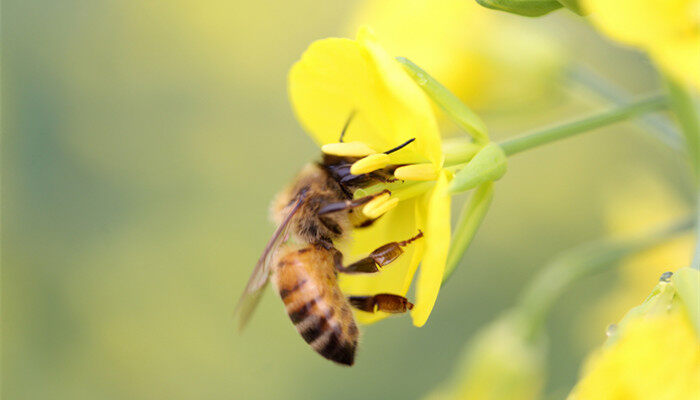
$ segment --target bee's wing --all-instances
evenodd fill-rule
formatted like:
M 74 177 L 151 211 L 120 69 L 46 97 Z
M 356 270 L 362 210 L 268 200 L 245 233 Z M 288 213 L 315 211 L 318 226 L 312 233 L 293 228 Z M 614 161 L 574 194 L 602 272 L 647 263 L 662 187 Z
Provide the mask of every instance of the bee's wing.
M 238 329 L 242 330 L 246 325 L 262 296 L 267 285 L 271 269 L 272 258 L 280 244 L 283 243 L 287 235 L 291 219 L 298 210 L 302 203 L 305 197 L 303 193 L 298 198 L 290 211 L 279 226 L 266 246 L 254 269 L 243 293 L 234 311 L 234 318 L 238 318 Z

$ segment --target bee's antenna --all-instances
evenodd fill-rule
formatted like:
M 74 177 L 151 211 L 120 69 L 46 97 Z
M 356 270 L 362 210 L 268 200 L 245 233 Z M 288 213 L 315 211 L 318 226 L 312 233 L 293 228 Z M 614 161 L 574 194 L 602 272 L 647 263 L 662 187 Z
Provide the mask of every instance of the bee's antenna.
M 353 110 L 350 114 L 343 128 L 342 129 L 339 140 L 340 143 L 343 143 L 343 139 L 346 132 L 350 124 L 356 113 L 356 110 Z
M 402 144 L 394 148 L 384 152 L 384 154 L 390 154 L 401 149 L 411 143 L 417 139 L 414 138 L 412 138 Z

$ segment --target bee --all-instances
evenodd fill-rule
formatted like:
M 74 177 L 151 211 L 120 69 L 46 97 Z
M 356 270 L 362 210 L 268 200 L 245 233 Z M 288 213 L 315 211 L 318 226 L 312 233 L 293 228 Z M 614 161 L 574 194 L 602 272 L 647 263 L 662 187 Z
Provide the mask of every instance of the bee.
M 350 174 L 350 166 L 360 158 L 324 154 L 321 162 L 309 164 L 300 172 L 291 185 L 276 195 L 270 211 L 277 227 L 256 265 L 235 311 L 239 319 L 239 328 L 243 327 L 249 319 L 268 282 L 272 281 L 292 322 L 304 340 L 320 355 L 339 364 L 350 366 L 354 363 L 359 333 L 351 308 L 369 312 L 405 313 L 414 306 L 403 296 L 386 293 L 364 296 L 345 297 L 338 286 L 337 273 L 375 273 L 398 258 L 403 252 L 402 248 L 423 236 L 421 230 L 414 236 L 403 241 L 384 244 L 365 257 L 348 265 L 343 265 L 343 255 L 334 244 L 346 239 L 352 229 L 366 227 L 375 222 L 355 210 L 388 190 L 356 199 L 352 197 L 356 190 L 381 182 L 393 182 L 393 167 L 387 167 L 367 174 L 357 175 Z M 397 151 L 414 141 L 412 139 L 384 153 Z M 351 115 L 341 132 L 340 143 L 352 117 Z

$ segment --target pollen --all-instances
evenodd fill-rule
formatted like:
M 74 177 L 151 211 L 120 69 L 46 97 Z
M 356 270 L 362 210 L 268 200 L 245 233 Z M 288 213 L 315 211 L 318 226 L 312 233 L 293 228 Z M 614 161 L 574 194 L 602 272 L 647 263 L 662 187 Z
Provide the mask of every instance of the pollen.
M 385 167 L 390 164 L 390 159 L 389 155 L 382 153 L 378 153 L 369 155 L 357 161 L 351 166 L 350 173 L 354 175 L 359 175 L 368 173 Z
M 397 168 L 394 172 L 394 176 L 398 179 L 402 180 L 423 181 L 435 180 L 438 176 L 438 172 L 434 166 L 429 163 L 425 163 L 421 164 L 408 165 Z
M 391 196 L 388 192 L 380 195 L 373 199 L 363 207 L 362 212 L 368 217 L 372 219 L 376 219 L 392 209 L 399 203 L 399 199 Z
M 333 143 L 322 145 L 322 152 L 326 154 L 344 157 L 365 157 L 376 153 L 377 152 L 363 142 L 356 141 L 356 142 Z

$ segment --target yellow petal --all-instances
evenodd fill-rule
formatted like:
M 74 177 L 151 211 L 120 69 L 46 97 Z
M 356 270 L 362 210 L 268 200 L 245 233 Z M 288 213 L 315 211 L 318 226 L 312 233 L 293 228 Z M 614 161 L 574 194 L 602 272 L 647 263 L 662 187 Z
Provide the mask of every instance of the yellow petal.
M 426 207 L 424 238 L 425 242 L 425 251 L 416 285 L 416 299 L 414 307 L 411 312 L 414 325 L 421 326 L 425 324 L 434 306 L 442 281 L 450 243 L 450 197 L 448 191 L 448 180 L 446 171 L 442 171 L 432 191 L 422 200 L 427 202 Z
M 397 260 L 382 268 L 380 272 L 372 274 L 339 274 L 339 284 L 345 295 L 372 295 L 380 293 L 388 293 L 402 295 L 406 295 L 420 259 L 422 255 L 423 239 L 420 239 L 403 248 L 404 252 Z M 397 207 L 387 213 L 368 228 L 354 230 L 352 240 L 346 243 L 346 248 L 340 247 L 344 255 L 344 264 L 348 264 L 366 256 L 375 249 L 389 242 L 405 240 L 415 235 L 418 231 L 416 224 L 415 211 L 417 199 L 399 202 Z M 365 324 L 372 323 L 391 315 L 383 312 L 371 313 L 356 311 L 356 317 L 359 322 Z
M 381 47 L 367 28 L 361 27 L 358 36 L 358 42 L 364 46 L 369 62 L 375 69 L 378 82 L 384 84 L 375 86 L 378 96 L 375 98 L 381 102 L 375 103 L 373 111 L 378 118 L 377 113 L 382 113 L 385 117 L 382 122 L 389 123 L 385 127 L 391 134 L 395 146 L 415 137 L 415 142 L 409 146 L 415 147 L 416 152 L 424 156 L 436 166 L 442 166 L 443 159 L 440 136 L 434 113 L 427 95 L 420 88 L 408 75 L 400 64 Z
M 336 143 L 332 143 L 321 145 L 322 152 L 326 154 L 347 157 L 364 157 L 376 153 L 376 151 L 364 143 L 355 141 L 356 142 Z
M 598 28 L 614 39 L 646 50 L 655 61 L 678 81 L 690 84 L 700 89 L 700 33 L 698 29 L 698 1 L 686 0 L 584 0 L 581 5 L 591 13 L 591 18 Z
M 655 399 L 697 399 L 700 395 L 700 348 L 697 337 L 690 322 L 684 313 L 676 311 L 666 314 L 643 318 L 638 317 L 630 320 L 616 341 L 594 353 L 584 365 L 584 375 L 568 398 L 570 400 L 628 399 L 650 400 Z
M 434 115 L 428 98 L 399 65 L 367 32 L 362 31 L 357 41 L 333 38 L 317 41 L 310 46 L 299 61 L 292 67 L 289 77 L 289 95 L 298 118 L 306 130 L 320 145 L 337 142 L 341 131 L 350 115 L 354 115 L 345 134 L 346 141 L 361 141 L 377 151 L 386 151 L 413 138 L 417 140 L 395 153 L 408 157 L 431 162 L 437 166 L 441 165 L 443 159 L 440 138 Z
M 611 37 L 617 40 L 628 44 L 646 46 L 658 41 L 666 41 L 670 38 L 678 36 L 685 32 L 692 31 L 693 25 L 690 5 L 694 2 L 687 0 L 584 0 L 581 5 L 591 13 L 590 17 L 599 28 Z
M 682 83 L 692 85 L 696 90 L 700 90 L 700 33 L 696 33 L 693 37 L 685 38 L 681 40 L 667 42 L 650 51 L 651 56 L 656 60 L 660 67 L 670 74 L 673 78 Z

